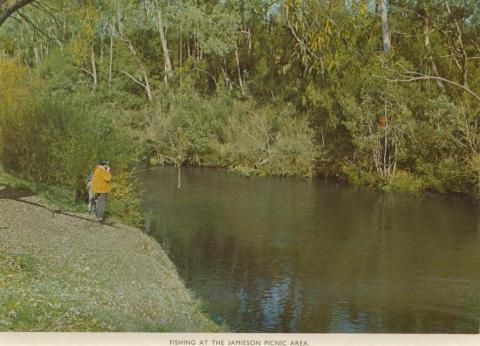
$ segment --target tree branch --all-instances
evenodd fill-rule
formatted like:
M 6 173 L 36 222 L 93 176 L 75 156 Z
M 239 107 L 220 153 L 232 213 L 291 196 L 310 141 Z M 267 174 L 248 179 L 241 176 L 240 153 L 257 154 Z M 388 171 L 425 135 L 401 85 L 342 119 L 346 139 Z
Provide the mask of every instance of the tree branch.
M 51 37 L 34 23 L 29 17 L 25 15 L 20 11 L 17 11 L 18 15 L 27 23 L 31 25 L 32 27 L 43 35 L 48 39 L 52 40 L 52 37 Z
M 0 0 L 0 26 L 14 13 L 21 8 L 34 1 L 36 0 Z
M 438 76 L 432 76 L 417 72 L 407 70 L 404 66 L 399 63 L 396 64 L 403 70 L 403 74 L 391 69 L 387 70 L 393 71 L 398 74 L 402 78 L 398 79 L 393 79 L 382 77 L 381 78 L 385 79 L 390 82 L 413 82 L 423 80 L 432 80 L 441 81 L 454 86 L 462 89 L 468 93 L 472 96 L 478 101 L 480 102 L 480 96 L 472 90 L 469 87 L 451 80 Z
M 94 77 L 94 76 L 93 72 L 90 71 L 84 67 L 83 66 L 81 67 L 74 66 L 74 68 L 78 69 L 84 72 L 93 77 Z
M 139 80 L 137 79 L 127 72 L 123 70 L 121 70 L 121 74 L 122 73 L 126 75 L 135 82 L 145 88 L 146 88 L 146 85 Z

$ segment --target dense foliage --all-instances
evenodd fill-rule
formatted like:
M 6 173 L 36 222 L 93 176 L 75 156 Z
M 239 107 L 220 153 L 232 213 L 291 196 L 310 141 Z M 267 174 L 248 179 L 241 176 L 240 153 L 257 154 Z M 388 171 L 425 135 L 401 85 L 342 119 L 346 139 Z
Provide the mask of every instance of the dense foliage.
M 86 176 L 93 170 L 95 163 L 106 157 L 111 158 L 117 171 L 112 187 L 114 193 L 111 205 L 111 211 L 128 222 L 138 225 L 142 218 L 133 182 L 128 176 L 128 168 L 133 152 L 129 146 L 129 141 L 124 132 L 116 130 L 112 118 L 98 107 L 79 99 L 74 95 L 68 98 L 52 98 L 46 91 L 45 82 L 28 76 L 26 69 L 11 61 L 3 60 L 0 64 L 0 76 L 5 83 L 0 86 L 0 98 L 4 101 L 0 110 L 0 160 L 6 168 L 38 182 L 62 187 L 74 192 L 78 200 L 86 199 Z
M 480 4 L 475 0 L 373 0 L 331 1 L 323 0 L 243 1 L 95 0 L 42 0 L 17 11 L 0 29 L 2 129 L 2 161 L 8 168 L 36 178 L 79 187 L 75 182 L 98 157 L 118 158 L 121 167 L 137 159 L 181 165 L 185 163 L 227 167 L 249 174 L 267 174 L 311 177 L 318 175 L 370 186 L 416 191 L 427 190 L 480 193 L 480 166 L 478 122 L 480 99 Z

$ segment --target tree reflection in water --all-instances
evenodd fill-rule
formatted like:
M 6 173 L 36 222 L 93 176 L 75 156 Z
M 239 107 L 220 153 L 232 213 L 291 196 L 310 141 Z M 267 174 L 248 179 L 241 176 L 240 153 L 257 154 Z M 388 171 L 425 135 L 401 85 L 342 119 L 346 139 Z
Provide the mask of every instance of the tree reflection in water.
M 145 206 L 152 211 L 151 232 L 167 249 L 188 287 L 203 299 L 207 309 L 218 321 L 227 323 L 234 331 L 249 332 L 418 332 L 477 333 L 480 313 L 480 254 L 478 250 L 480 244 L 478 203 L 451 196 L 425 196 L 421 198 L 402 194 L 388 194 L 319 182 L 272 178 L 242 178 L 216 170 L 185 168 L 182 190 L 175 189 L 175 169 L 161 168 L 146 172 L 142 177 L 146 187 Z

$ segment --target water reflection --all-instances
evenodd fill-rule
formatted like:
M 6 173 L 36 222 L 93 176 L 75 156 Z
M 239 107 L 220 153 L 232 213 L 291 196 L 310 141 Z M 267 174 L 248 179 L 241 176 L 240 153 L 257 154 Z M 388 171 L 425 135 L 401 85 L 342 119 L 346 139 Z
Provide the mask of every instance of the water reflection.
M 174 169 L 162 168 L 147 172 L 141 177 L 146 187 L 145 204 L 153 213 L 150 231 L 164 246 L 186 282 L 207 304 L 207 309 L 218 321 L 228 323 L 234 331 L 262 332 L 477 332 L 480 313 L 479 207 L 477 203 L 456 197 L 428 196 L 421 198 L 400 194 L 384 194 L 322 183 L 273 178 L 245 179 L 214 170 L 185 169 L 182 190 L 176 190 Z

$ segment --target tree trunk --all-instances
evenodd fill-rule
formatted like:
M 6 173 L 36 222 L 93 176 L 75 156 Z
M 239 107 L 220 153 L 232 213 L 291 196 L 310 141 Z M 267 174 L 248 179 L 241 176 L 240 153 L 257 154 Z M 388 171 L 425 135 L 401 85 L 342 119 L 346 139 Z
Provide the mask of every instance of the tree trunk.
M 100 64 L 103 65 L 104 53 L 104 36 L 105 35 L 101 34 L 101 38 L 100 51 Z
M 380 2 L 381 11 L 382 31 L 383 45 L 384 51 L 385 53 L 389 53 L 391 49 L 390 31 L 389 27 L 388 18 L 388 5 L 387 0 L 379 0 Z
M 248 38 L 248 56 L 251 56 L 252 46 L 252 34 L 250 28 L 247 28 Z
M 111 86 L 112 78 L 113 60 L 113 37 L 111 34 L 110 38 L 109 57 L 109 74 L 108 81 L 109 89 Z
M 145 83 L 145 87 L 147 94 L 149 100 L 153 100 L 153 95 L 152 90 L 150 85 L 148 76 L 147 71 L 142 62 L 141 67 Z
M 6 19 L 18 10 L 24 6 L 34 1 L 35 0 L 0 0 L 0 27 L 6 20 Z
M 450 17 L 453 21 L 456 33 L 454 36 L 458 46 L 457 49 L 460 54 L 460 59 L 459 68 L 462 74 L 462 85 L 468 89 L 468 67 L 467 62 L 468 58 L 463 41 L 463 34 L 462 29 L 460 25 L 451 10 L 448 0 L 446 0 L 445 4 L 448 13 Z
M 93 85 L 92 87 L 93 91 L 96 91 L 98 83 L 98 78 L 96 66 L 95 55 L 94 48 L 92 44 L 91 49 L 91 59 L 92 71 Z
M 120 71 L 125 74 L 135 82 L 143 87 L 146 91 L 149 101 L 153 100 L 153 93 L 149 81 L 147 70 L 143 62 L 136 49 L 128 38 L 123 36 L 121 38 L 123 42 L 127 45 L 134 58 L 136 59 L 143 76 L 144 83 L 134 77 L 126 71 Z M 123 34 L 121 31 L 121 36 Z
M 39 65 L 40 63 L 40 56 L 39 51 L 37 47 L 34 47 L 34 51 L 35 61 L 36 65 Z
M 438 77 L 440 76 L 438 69 L 433 56 L 433 52 L 430 41 L 430 22 L 426 4 L 424 0 L 423 3 L 423 27 L 424 45 L 427 51 L 427 58 L 434 74 Z M 445 91 L 445 86 L 441 80 L 437 80 L 437 85 L 441 88 L 444 93 Z
M 165 63 L 164 62 L 165 75 L 164 79 L 166 87 L 168 88 L 168 83 L 171 77 L 172 71 L 171 62 L 169 57 L 168 46 L 164 29 L 161 10 L 159 5 L 157 3 L 157 26 L 160 36 Z
M 235 43 L 235 54 L 237 69 L 239 84 L 241 89 L 243 90 L 243 83 L 241 71 L 239 58 L 238 49 L 237 45 Z
M 182 32 L 181 30 L 180 36 L 179 53 L 179 67 L 181 67 L 182 66 L 183 54 L 182 55 L 183 47 L 183 37 Z

